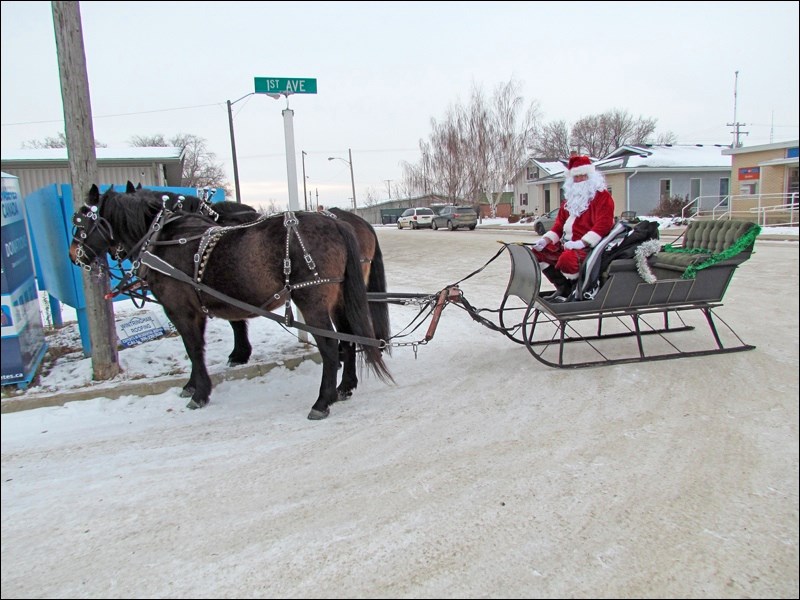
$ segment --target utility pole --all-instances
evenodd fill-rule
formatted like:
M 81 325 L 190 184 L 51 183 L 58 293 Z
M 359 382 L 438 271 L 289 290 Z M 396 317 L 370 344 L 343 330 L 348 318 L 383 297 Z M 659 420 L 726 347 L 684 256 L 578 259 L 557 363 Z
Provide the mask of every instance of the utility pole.
M 353 170 L 352 153 L 351 149 L 348 149 L 349 157 L 349 163 L 351 179 L 351 183 L 353 196 L 352 200 L 353 202 L 353 210 L 355 214 L 357 205 L 356 200 L 356 196 Z
M 735 73 L 734 100 L 734 108 L 733 123 L 727 123 L 727 126 L 735 128 L 733 132 L 733 148 L 737 148 L 741 147 L 740 136 L 749 134 L 749 132 L 741 132 L 739 128 L 747 125 L 744 123 L 739 123 L 737 120 L 737 106 L 738 84 L 738 69 Z
M 99 183 L 92 118 L 79 1 L 55 1 L 51 1 L 62 96 L 70 174 L 73 191 L 73 206 L 76 211 L 83 205 L 85 195 L 93 184 Z M 95 264 L 90 271 L 81 269 L 85 300 L 94 380 L 110 380 L 120 372 L 117 348 L 117 339 L 112 301 L 105 296 L 111 291 L 108 276 Z
M 389 179 L 385 180 L 383 180 L 387 183 L 388 193 L 388 198 L 390 201 L 392 197 L 391 194 L 391 185 L 390 185 L 393 180 Z
M 303 180 L 304 198 L 305 211 L 308 211 L 308 198 L 306 180 L 307 179 L 305 169 L 305 156 L 308 154 L 304 151 L 301 151 Z

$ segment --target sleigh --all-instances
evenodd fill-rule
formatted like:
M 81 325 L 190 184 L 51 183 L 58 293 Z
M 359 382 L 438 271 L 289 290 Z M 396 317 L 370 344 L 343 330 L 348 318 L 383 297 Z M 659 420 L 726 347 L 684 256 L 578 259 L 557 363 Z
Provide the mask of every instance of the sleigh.
M 541 270 L 526 244 L 503 244 L 511 259 L 511 276 L 498 313 L 501 330 L 514 341 L 524 345 L 537 360 L 550 367 L 577 368 L 719 354 L 752 350 L 716 313 L 737 267 L 749 258 L 760 228 L 754 222 L 732 221 L 694 221 L 686 228 L 681 245 L 658 246 L 657 250 L 634 258 L 613 260 L 601 269 L 602 259 L 610 244 L 626 235 L 630 227 L 621 222 L 593 249 L 582 268 L 573 296 L 567 302 L 557 302 L 553 293 L 541 291 Z M 697 321 L 706 331 L 704 337 L 687 333 L 696 329 Z

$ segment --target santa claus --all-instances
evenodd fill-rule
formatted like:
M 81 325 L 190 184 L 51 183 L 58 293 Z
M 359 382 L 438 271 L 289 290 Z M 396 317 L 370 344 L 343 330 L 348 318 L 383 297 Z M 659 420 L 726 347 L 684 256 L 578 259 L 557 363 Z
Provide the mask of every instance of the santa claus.
M 531 248 L 542 269 L 542 273 L 556 286 L 556 292 L 550 297 L 554 302 L 568 299 L 578 277 L 580 268 L 591 250 L 609 233 L 614 224 L 614 200 L 608 191 L 603 175 L 597 171 L 588 156 L 572 155 L 569 160 L 563 189 L 565 200 L 560 207 L 553 227 L 540 238 Z

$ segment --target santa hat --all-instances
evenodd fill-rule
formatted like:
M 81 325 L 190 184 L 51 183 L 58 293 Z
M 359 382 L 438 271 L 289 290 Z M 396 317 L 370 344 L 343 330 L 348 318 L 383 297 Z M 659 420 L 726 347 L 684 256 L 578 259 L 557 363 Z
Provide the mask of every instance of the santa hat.
M 594 172 L 595 168 L 588 156 L 575 155 L 570 157 L 567 166 L 567 174 L 571 179 L 577 175 L 588 175 Z

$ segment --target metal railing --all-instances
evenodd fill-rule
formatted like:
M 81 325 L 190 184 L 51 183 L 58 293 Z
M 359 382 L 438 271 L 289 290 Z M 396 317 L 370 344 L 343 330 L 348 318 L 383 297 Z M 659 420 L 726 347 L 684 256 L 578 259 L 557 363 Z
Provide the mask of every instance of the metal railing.
M 799 213 L 798 192 L 788 193 L 757 194 L 747 195 L 709 196 L 700 196 L 688 203 L 681 211 L 682 220 L 705 218 L 711 220 L 738 219 L 754 221 L 762 227 L 777 226 L 797 226 Z M 702 208 L 704 204 L 716 201 L 710 209 Z

